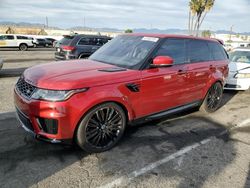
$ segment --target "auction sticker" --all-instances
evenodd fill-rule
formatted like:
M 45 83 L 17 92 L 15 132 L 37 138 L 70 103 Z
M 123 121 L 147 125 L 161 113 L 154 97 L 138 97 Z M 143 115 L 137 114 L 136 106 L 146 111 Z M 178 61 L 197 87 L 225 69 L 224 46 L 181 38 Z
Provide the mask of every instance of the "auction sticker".
M 143 37 L 142 40 L 147 41 L 153 42 L 157 42 L 159 39 L 160 38 L 150 37 Z

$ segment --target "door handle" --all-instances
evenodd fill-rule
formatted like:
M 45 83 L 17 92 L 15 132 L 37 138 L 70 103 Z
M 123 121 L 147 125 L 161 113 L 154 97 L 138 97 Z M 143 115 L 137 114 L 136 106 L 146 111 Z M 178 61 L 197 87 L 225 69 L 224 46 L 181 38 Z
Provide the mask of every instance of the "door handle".
M 185 70 L 180 69 L 179 71 L 178 69 L 178 75 L 182 75 L 187 73 L 187 71 Z
M 211 65 L 210 64 L 209 68 L 212 72 L 213 71 L 217 68 L 215 66 Z

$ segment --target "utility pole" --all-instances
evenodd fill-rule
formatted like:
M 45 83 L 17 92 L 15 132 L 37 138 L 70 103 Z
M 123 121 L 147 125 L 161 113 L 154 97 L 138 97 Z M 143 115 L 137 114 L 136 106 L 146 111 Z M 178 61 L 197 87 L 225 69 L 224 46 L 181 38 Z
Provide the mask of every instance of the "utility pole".
M 48 17 L 46 15 L 46 26 L 48 29 Z
M 84 30 L 86 30 L 86 22 L 85 17 L 84 15 L 83 22 Z
M 230 28 L 230 33 L 229 40 L 232 41 L 233 26 L 234 26 L 233 24 Z

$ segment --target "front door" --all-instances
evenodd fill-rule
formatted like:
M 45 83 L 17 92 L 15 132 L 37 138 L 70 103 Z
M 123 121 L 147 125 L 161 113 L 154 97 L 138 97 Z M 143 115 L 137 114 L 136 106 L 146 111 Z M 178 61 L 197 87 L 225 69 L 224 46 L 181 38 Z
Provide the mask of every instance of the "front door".
M 187 90 L 189 79 L 187 71 L 186 58 L 186 39 L 166 39 L 161 46 L 153 56 L 153 58 L 157 56 L 169 56 L 174 59 L 174 65 L 170 67 L 153 68 L 149 68 L 141 72 L 141 99 L 141 114 L 144 116 L 167 110 L 168 109 L 180 106 L 188 103 L 188 99 L 185 96 L 185 91 Z

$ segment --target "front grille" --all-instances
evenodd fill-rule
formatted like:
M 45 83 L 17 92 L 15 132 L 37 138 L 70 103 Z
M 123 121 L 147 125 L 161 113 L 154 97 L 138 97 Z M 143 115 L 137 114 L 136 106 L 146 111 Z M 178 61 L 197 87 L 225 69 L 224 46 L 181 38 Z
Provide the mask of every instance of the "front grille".
M 17 114 L 19 119 L 23 125 L 24 126 L 29 129 L 29 130 L 34 131 L 34 129 L 30 120 L 31 119 L 29 119 L 21 112 L 17 109 L 16 108 Z
M 32 95 L 36 89 L 36 87 L 31 85 L 26 82 L 25 81 L 23 78 L 20 78 L 17 83 L 16 86 L 17 91 L 23 96 L 29 99 Z

